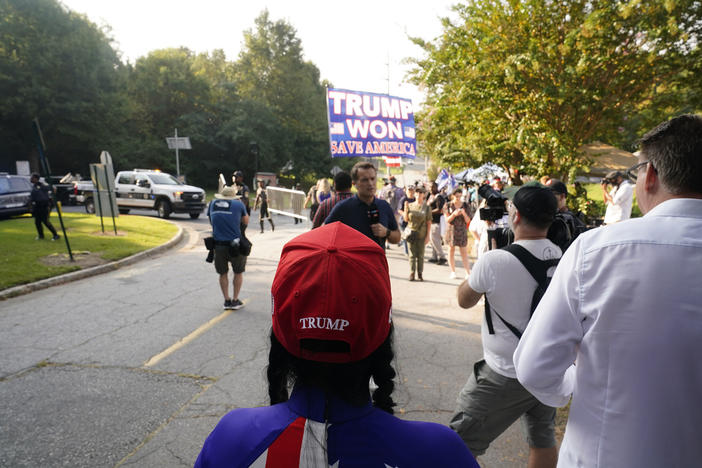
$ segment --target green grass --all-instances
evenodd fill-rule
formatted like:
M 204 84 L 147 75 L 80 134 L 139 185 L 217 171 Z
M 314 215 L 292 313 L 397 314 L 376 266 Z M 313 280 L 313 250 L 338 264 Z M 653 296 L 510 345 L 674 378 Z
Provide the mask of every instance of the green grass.
M 117 260 L 162 244 L 172 238 L 178 229 L 175 225 L 159 219 L 136 216 L 121 216 L 115 219 L 119 235 L 115 237 L 111 218 L 104 218 L 106 235 L 102 235 L 99 217 L 78 213 L 64 213 L 63 218 L 72 250 L 76 257 L 87 252 L 94 254 L 106 261 Z M 50 266 L 43 263 L 41 258 L 67 254 L 66 242 L 63 238 L 55 242 L 49 241 L 50 233 L 45 229 L 46 240 L 35 241 L 36 231 L 33 218 L 26 216 L 0 221 L 0 289 L 35 281 L 80 269 L 80 265 L 72 264 Z M 50 219 L 55 228 L 61 233 L 58 216 L 54 210 Z

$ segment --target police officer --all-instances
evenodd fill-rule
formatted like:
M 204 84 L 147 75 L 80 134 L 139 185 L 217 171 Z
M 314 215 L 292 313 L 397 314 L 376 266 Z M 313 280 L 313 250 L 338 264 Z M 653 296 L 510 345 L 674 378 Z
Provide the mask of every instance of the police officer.
M 32 204 L 32 214 L 35 220 L 35 224 L 37 232 L 36 240 L 44 239 L 43 224 L 47 227 L 52 234 L 52 241 L 59 239 L 59 235 L 49 219 L 50 210 L 51 210 L 49 189 L 48 185 L 41 182 L 38 173 L 33 173 L 29 179 L 33 186 L 30 197 Z
M 236 191 L 236 195 L 240 197 L 241 202 L 243 203 L 246 209 L 248 215 L 250 215 L 249 196 L 250 191 L 248 186 L 244 182 L 244 173 L 240 170 L 238 170 L 233 173 L 233 178 L 234 188 Z

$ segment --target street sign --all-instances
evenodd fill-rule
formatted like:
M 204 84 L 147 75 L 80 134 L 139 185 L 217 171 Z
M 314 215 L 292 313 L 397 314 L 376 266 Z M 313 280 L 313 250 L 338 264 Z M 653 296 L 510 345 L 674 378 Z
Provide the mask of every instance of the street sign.
M 176 159 L 176 163 L 177 179 L 182 181 L 181 178 L 179 160 L 179 149 L 184 149 L 188 150 L 192 149 L 190 142 L 189 137 L 178 137 L 177 127 L 174 133 L 174 137 L 166 137 L 167 144 L 169 149 L 175 150 Z
M 188 150 L 192 149 L 189 137 L 168 137 L 166 138 L 168 149 L 174 150 L 177 149 L 184 149 Z
M 104 171 L 106 175 L 107 179 L 107 190 L 112 193 L 116 192 L 115 191 L 115 178 L 113 166 L 112 161 L 110 154 L 106 151 L 102 151 L 100 155 L 100 162 L 105 166 Z

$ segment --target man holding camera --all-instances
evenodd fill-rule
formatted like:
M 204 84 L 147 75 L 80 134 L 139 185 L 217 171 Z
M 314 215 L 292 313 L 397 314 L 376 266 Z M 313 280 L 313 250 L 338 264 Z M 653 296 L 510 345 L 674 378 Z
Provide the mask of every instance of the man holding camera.
M 683 115 L 661 124 L 642 137 L 638 163 L 626 172 L 636 183 L 637 202 L 645 216 L 584 233 L 567 250 L 514 355 L 518 379 L 545 404 L 563 406 L 570 402 L 569 416 L 559 458 L 563 466 L 622 467 L 699 467 L 702 456 L 700 421 L 702 421 L 700 344 L 702 340 L 702 290 L 699 283 L 702 255 L 702 115 Z
M 613 224 L 630 218 L 631 214 L 633 199 L 633 186 L 620 171 L 613 171 L 608 173 L 601 183 L 606 210 L 604 221 L 604 225 Z M 607 187 L 612 184 L 612 188 L 608 193 Z
M 528 467 L 556 467 L 557 453 L 554 431 L 555 409 L 541 403 L 525 389 L 517 380 L 512 357 L 519 341 L 519 336 L 526 327 L 531 315 L 531 303 L 538 284 L 516 255 L 504 249 L 496 249 L 484 253 L 474 265 L 469 279 L 459 286 L 457 296 L 459 305 L 463 308 L 474 307 L 483 295 L 488 304 L 481 329 L 484 359 L 474 364 L 472 374 L 458 396 L 458 407 L 449 424 L 462 438 L 475 456 L 483 454 L 492 442 L 516 420 L 522 418 L 525 424 L 530 451 Z M 540 185 L 520 187 L 508 207 L 509 223 L 514 235 L 514 243 L 541 266 L 554 263 L 561 255 L 561 250 L 546 237 L 550 225 L 553 221 L 557 210 L 557 202 L 551 190 Z
M 340 221 L 364 234 L 384 248 L 386 240 L 391 243 L 399 243 L 401 236 L 393 210 L 387 202 L 375 197 L 377 174 L 375 166 L 371 163 L 362 161 L 355 164 L 351 171 L 352 183 L 357 191 L 356 196 L 351 197 L 336 204 L 326 219 L 324 224 L 329 224 L 336 221 Z
M 243 282 L 243 274 L 245 270 L 247 256 L 239 253 L 239 247 L 242 237 L 242 229 L 248 225 L 249 217 L 245 206 L 240 200 L 235 187 L 225 186 L 220 193 L 215 194 L 215 200 L 209 203 L 208 214 L 213 231 L 214 243 L 214 261 L 215 269 L 219 276 L 219 284 L 225 300 L 224 305 L 224 310 L 239 309 L 243 307 L 243 302 L 238 298 Z M 233 282 L 233 297 L 229 295 L 228 267 L 230 262 L 234 273 Z

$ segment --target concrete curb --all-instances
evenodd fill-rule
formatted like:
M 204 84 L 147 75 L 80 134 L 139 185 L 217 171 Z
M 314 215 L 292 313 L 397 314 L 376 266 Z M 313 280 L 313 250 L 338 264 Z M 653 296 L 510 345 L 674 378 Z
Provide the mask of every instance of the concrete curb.
M 170 240 L 163 244 L 119 260 L 96 266 L 68 273 L 34 282 L 13 287 L 0 291 L 0 301 L 54 286 L 64 284 L 91 276 L 104 273 L 115 270 L 134 263 L 172 248 L 182 240 L 184 231 L 182 227 L 178 226 L 178 231 Z

